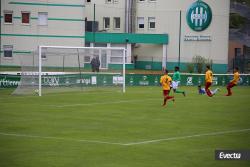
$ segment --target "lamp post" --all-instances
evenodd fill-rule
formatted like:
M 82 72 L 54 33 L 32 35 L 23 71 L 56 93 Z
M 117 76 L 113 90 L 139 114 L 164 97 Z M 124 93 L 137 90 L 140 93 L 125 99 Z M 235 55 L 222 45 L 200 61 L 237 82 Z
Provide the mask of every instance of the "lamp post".
M 182 15 L 181 17 L 182 13 L 180 9 L 180 16 L 178 17 L 180 17 L 179 21 L 180 19 L 179 28 L 179 46 L 178 59 L 178 66 L 180 69 L 180 64 L 181 50 L 181 30 L 182 22 L 181 24 L 182 19 Z
M 125 59 L 126 57 L 125 62 L 126 62 L 127 57 L 128 59 L 128 45 L 129 39 L 127 38 L 125 39 L 126 47 L 126 55 Z
M 95 32 L 96 22 L 95 24 L 96 16 L 96 10 L 95 12 L 96 8 L 96 4 L 94 2 L 94 12 L 92 25 L 93 37 L 93 43 L 95 43 Z

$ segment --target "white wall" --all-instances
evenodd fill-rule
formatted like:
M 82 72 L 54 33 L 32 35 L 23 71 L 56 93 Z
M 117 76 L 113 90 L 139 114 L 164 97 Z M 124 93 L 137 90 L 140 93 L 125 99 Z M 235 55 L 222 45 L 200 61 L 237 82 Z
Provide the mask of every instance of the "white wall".
M 1 16 L 5 15 L 4 14 L 4 10 L 9 10 L 13 11 L 13 17 L 20 17 L 18 18 L 13 18 L 13 24 L 8 25 L 3 23 L 3 19 L 1 19 L 1 34 L 12 34 L 12 36 L 1 36 L 1 48 L 3 48 L 3 45 L 13 45 L 13 50 L 15 51 L 22 52 L 33 51 L 37 49 L 38 45 L 51 45 L 74 46 L 84 46 L 85 22 L 83 21 L 78 21 L 66 20 L 69 19 L 79 19 L 84 20 L 84 7 L 55 6 L 28 5 L 13 4 L 9 4 L 10 0 L 1 1 L 2 8 L 1 11 Z M 37 1 L 25 0 L 20 1 L 20 2 L 52 4 L 65 4 L 84 5 L 84 1 L 80 0 L 73 0 L 69 1 L 65 0 L 39 0 Z M 1 54 L 1 65 L 20 65 L 20 56 L 14 52 L 13 58 L 5 58 Z M 38 12 L 48 12 L 48 18 L 57 19 L 62 19 L 60 20 L 48 20 L 48 25 L 44 26 L 38 25 Z M 29 25 L 23 25 L 21 22 L 21 11 L 26 11 L 30 12 L 31 17 Z M 63 36 L 72 36 L 70 37 L 61 37 Z M 48 37 L 40 37 L 44 35 Z M 19 34 L 23 36 L 14 35 Z
M 119 0 L 118 3 L 106 3 L 105 0 L 91 0 L 91 3 L 85 3 L 86 7 L 86 9 L 85 13 L 88 20 L 89 21 L 93 21 L 94 19 L 94 4 L 96 4 L 95 11 L 95 18 L 99 23 L 99 30 L 101 31 L 105 30 L 107 32 L 111 32 L 115 33 L 124 32 L 125 30 L 125 0 Z M 114 17 L 120 17 L 121 19 L 121 28 L 119 29 L 114 29 Z M 103 17 L 110 17 L 110 28 L 108 29 L 104 29 L 103 21 Z
M 167 62 L 177 62 L 179 54 L 179 12 L 182 11 L 181 62 L 187 62 L 191 61 L 192 57 L 196 55 L 200 55 L 208 58 L 213 59 L 214 63 L 227 64 L 228 50 L 229 16 L 229 10 L 230 0 L 203 0 L 212 7 L 213 17 L 211 25 L 204 31 L 200 32 L 195 32 L 188 27 L 186 20 L 186 12 L 189 7 L 195 0 L 156 0 L 156 3 L 146 0 L 142 3 L 136 3 L 136 17 L 145 17 L 145 28 L 142 30 L 137 29 L 136 33 L 169 34 L 169 43 L 167 47 Z M 99 21 L 99 29 L 103 30 L 103 17 L 110 17 L 110 29 L 106 30 L 108 32 L 119 32 L 124 33 L 125 21 L 125 0 L 118 0 L 118 3 L 106 4 L 104 0 L 92 0 L 91 3 L 86 3 L 84 8 L 71 8 L 59 7 L 37 6 L 13 5 L 8 4 L 9 0 L 1 1 L 2 7 L 1 15 L 3 15 L 3 10 L 5 9 L 14 11 L 14 16 L 20 16 L 22 10 L 31 11 L 31 17 L 37 17 L 37 12 L 47 11 L 50 18 L 80 18 L 84 19 L 86 16 L 89 20 L 93 20 L 93 4 L 96 3 L 96 20 Z M 84 35 L 84 22 L 50 21 L 48 26 L 37 26 L 36 24 L 37 20 L 31 20 L 31 25 L 27 26 L 20 25 L 20 19 L 14 19 L 14 25 L 5 25 L 1 24 L 2 29 L 2 33 L 10 33 L 45 34 L 77 36 Z M 2 37 L 2 45 L 13 43 L 14 49 L 23 50 L 29 50 L 34 49 L 38 44 L 59 45 L 84 45 L 84 39 L 72 38 L 49 38 L 13 37 Z M 132 55 L 138 55 L 138 61 L 140 58 L 154 56 L 154 59 L 160 61 L 162 57 L 162 45 L 145 45 L 141 44 L 141 47 L 135 48 L 133 51 Z M 36 1 L 26 0 L 22 0 L 25 2 L 54 3 L 77 4 L 84 4 L 86 0 L 74 0 L 70 1 L 64 0 L 40 0 Z M 184 35 L 211 35 L 212 41 L 201 42 L 193 41 L 184 41 Z M 148 30 L 148 17 L 156 17 L 156 29 L 152 30 Z M 121 17 L 121 29 L 113 29 L 113 17 Z
M 217 1 L 207 0 L 203 0 L 211 7 L 213 14 L 213 18 L 211 24 L 205 31 L 199 32 L 194 31 L 189 28 L 186 21 L 186 12 L 192 3 L 196 2 L 196 0 L 156 0 L 156 2 L 150 2 L 147 0 L 144 2 L 136 2 L 136 17 L 144 17 L 145 23 L 145 29 L 140 29 L 136 28 L 136 33 L 169 34 L 169 41 L 167 55 L 168 62 L 177 62 L 179 55 L 179 33 L 180 15 L 180 11 L 182 12 L 181 45 L 181 61 L 190 62 L 193 56 L 198 55 L 213 59 L 214 63 L 227 64 L 228 50 L 229 17 L 229 12 L 230 0 L 221 0 Z M 91 21 L 94 13 L 92 4 L 96 3 L 96 18 L 99 22 L 99 29 L 103 29 L 103 17 L 111 17 L 111 28 L 106 32 L 120 32 L 124 33 L 125 11 L 125 0 L 119 0 L 119 2 L 115 4 L 106 4 L 104 0 L 92 0 L 90 4 L 86 4 L 86 14 Z M 143 57 L 155 56 L 155 59 L 161 59 L 162 55 L 162 47 L 155 46 L 141 45 L 140 49 L 135 47 L 133 55 L 137 55 Z M 201 42 L 193 41 L 184 41 L 184 35 L 211 35 L 212 41 Z M 117 16 L 121 17 L 122 28 L 119 30 L 112 29 L 112 17 L 117 17 Z M 148 29 L 148 17 L 156 17 L 156 29 Z
M 196 32 L 189 28 L 186 21 L 186 12 L 190 5 L 196 0 L 180 0 L 176 1 L 168 0 L 157 0 L 157 3 L 149 3 L 146 1 L 142 3 L 137 3 L 137 17 L 145 17 L 145 28 L 142 30 L 137 30 L 138 33 L 153 33 L 158 34 L 167 33 L 169 36 L 169 41 L 167 55 L 168 55 L 167 60 L 170 62 L 174 62 L 178 61 L 179 51 L 179 35 L 180 15 L 180 11 L 182 12 L 181 43 L 181 61 L 187 62 L 191 61 L 192 57 L 196 55 L 203 56 L 207 58 L 213 59 L 215 63 L 227 64 L 228 50 L 229 19 L 229 11 L 230 1 L 228 0 L 213 1 L 209 0 L 203 0 L 211 7 L 213 14 L 213 18 L 211 23 L 209 27 L 204 31 L 200 32 Z M 212 37 L 212 41 L 202 42 L 192 41 L 184 41 L 184 35 L 208 35 Z M 149 17 L 156 17 L 156 30 L 148 30 L 147 25 L 148 24 L 147 19 Z M 151 48 L 147 49 L 145 46 L 145 53 L 147 56 Z M 158 57 L 162 56 L 160 53 L 154 56 Z

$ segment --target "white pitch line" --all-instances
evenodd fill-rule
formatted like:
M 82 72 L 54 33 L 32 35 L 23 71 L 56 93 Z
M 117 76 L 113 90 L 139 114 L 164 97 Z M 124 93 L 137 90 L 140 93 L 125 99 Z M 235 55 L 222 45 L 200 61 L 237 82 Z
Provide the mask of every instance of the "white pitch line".
M 72 96 L 72 94 L 77 95 L 96 95 L 96 94 L 100 95 L 100 92 L 95 92 L 81 91 L 79 92 L 68 92 L 54 93 L 50 93 L 43 96 L 46 97 L 50 97 L 63 95 L 64 96 Z M 10 96 L 1 97 L 0 95 L 0 100 L 5 99 L 9 99 L 18 98 L 16 99 L 21 98 L 19 99 L 28 98 L 34 98 L 39 96 L 36 95 L 8 95 Z M 148 89 L 151 90 L 151 91 L 129 91 L 126 93 L 131 94 L 141 94 L 152 93 L 152 90 L 153 89 Z M 105 92 L 101 92 L 102 96 L 104 94 L 114 94 L 114 93 L 118 94 L 122 94 L 122 92 L 120 91 L 109 91 Z
M 60 108 L 67 107 L 82 106 L 86 106 L 101 105 L 115 104 L 128 103 L 140 102 L 149 101 L 156 101 L 156 100 L 161 102 L 162 98 L 160 97 L 156 98 L 152 98 L 139 100 L 124 100 L 116 101 L 102 102 L 86 103 L 79 103 L 73 104 L 59 105 L 61 104 L 57 105 L 41 105 L 43 106 L 56 107 Z M 178 101 L 181 100 L 187 100 L 187 98 L 183 98 L 179 98 Z M 189 99 L 194 99 L 192 98 L 188 98 Z
M 110 104 L 115 104 L 126 103 L 141 102 L 146 101 L 157 100 L 161 100 L 158 98 L 149 98 L 151 99 L 135 100 L 122 100 L 118 101 L 104 102 L 87 103 L 72 104 L 62 105 L 42 105 L 45 106 L 57 107 L 60 108 L 67 107 L 82 106 L 91 106 L 95 105 Z
M 42 106 L 55 107 L 61 108 L 66 107 L 83 106 L 87 106 L 100 105 L 114 104 L 127 103 L 139 102 L 148 101 L 154 101 L 159 100 L 161 102 L 162 99 L 160 95 L 159 97 L 155 98 L 146 99 L 140 100 L 123 100 L 119 101 L 105 102 L 85 103 L 79 103 L 73 104 L 59 105 L 61 104 L 56 105 L 44 104 L 39 104 L 33 103 L 33 105 L 38 105 Z M 188 100 L 197 99 L 197 97 L 177 97 L 176 100 L 177 104 L 178 102 L 182 102 Z M 231 98 L 233 97 L 219 96 L 215 96 L 217 97 L 208 98 L 206 99 L 212 100 L 220 98 Z M 3 104 L 20 104 L 17 102 L 10 102 L 6 103 L 6 102 Z M 239 97 L 236 98 L 245 98 L 250 96 L 248 95 L 243 95 Z M 203 98 L 205 96 L 204 94 Z M 1 101 L 1 97 L 0 99 Z M 1 106 L 1 102 L 0 104 Z
M 0 132 L 0 135 L 7 136 L 21 137 L 32 138 L 42 139 L 59 140 L 64 141 L 83 142 L 88 143 L 103 144 L 112 145 L 129 146 L 146 144 L 157 143 L 165 141 L 171 141 L 185 139 L 193 138 L 197 137 L 210 136 L 214 136 L 226 134 L 237 133 L 250 131 L 250 127 L 249 129 L 242 129 L 238 130 L 224 131 L 207 133 L 192 135 L 176 137 L 173 137 L 161 139 L 151 140 L 139 142 L 124 143 L 112 142 L 100 141 L 94 140 L 76 139 L 66 138 L 56 137 L 46 136 L 30 135 L 24 134 L 10 133 L 6 133 Z
M 164 141 L 170 141 L 184 139 L 199 137 L 208 136 L 213 136 L 226 134 L 235 133 L 250 131 L 250 129 L 242 129 L 240 130 L 235 130 L 227 131 L 215 132 L 207 133 L 192 135 L 176 137 L 173 137 L 161 139 L 149 140 L 148 141 L 134 142 L 125 144 L 123 144 L 127 146 L 136 145 L 147 144 L 152 143 L 156 143 Z
M 62 105 L 41 105 L 44 106 L 56 107 L 60 108 L 67 107 L 82 106 L 86 106 L 101 105 L 113 104 L 128 103 L 138 102 L 151 101 L 156 101 L 156 100 L 161 102 L 162 98 L 160 96 L 156 98 L 143 99 L 141 100 L 122 100 L 118 101 L 104 102 L 85 103 L 68 104 Z M 176 102 L 180 101 L 184 101 L 188 100 L 197 99 L 197 97 L 183 97 L 179 98 L 176 98 Z M 217 96 L 219 97 L 211 98 L 210 97 L 207 99 L 211 99 L 213 100 L 217 98 L 229 98 L 225 96 Z M 241 96 L 240 97 L 244 98 L 247 96 Z M 249 96 L 248 94 L 247 97 Z
M 7 136 L 23 137 L 30 138 L 46 139 L 58 140 L 67 141 L 81 142 L 90 143 L 102 144 L 117 145 L 125 145 L 121 143 L 109 142 L 101 141 L 93 140 L 77 139 L 64 138 L 58 137 L 43 136 L 33 135 L 22 134 L 8 133 L 4 133 L 0 132 L 0 135 Z

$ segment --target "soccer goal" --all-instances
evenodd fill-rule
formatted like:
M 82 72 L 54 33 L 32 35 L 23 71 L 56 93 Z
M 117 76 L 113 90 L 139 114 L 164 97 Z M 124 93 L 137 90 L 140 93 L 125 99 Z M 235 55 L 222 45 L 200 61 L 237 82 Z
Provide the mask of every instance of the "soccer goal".
M 110 47 L 87 47 L 53 46 L 39 46 L 37 51 L 30 56 L 24 56 L 20 59 L 22 68 L 20 83 L 13 94 L 34 94 L 41 96 L 44 94 L 56 92 L 79 91 L 93 91 L 97 92 L 104 91 L 116 91 L 125 92 L 125 74 L 126 52 L 126 48 Z

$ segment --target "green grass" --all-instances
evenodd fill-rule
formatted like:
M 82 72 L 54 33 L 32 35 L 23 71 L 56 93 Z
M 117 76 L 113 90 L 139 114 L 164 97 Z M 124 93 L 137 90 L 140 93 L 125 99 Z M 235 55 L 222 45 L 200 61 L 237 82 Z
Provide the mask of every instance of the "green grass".
M 111 93 L 85 92 L 50 94 L 40 97 L 30 96 L 10 96 L 12 89 L 0 89 L 0 167 L 36 167 L 53 166 L 116 167 L 188 167 L 213 166 L 224 167 L 241 166 L 246 167 L 250 166 L 250 161 L 214 161 L 214 153 L 216 149 L 250 149 L 250 131 L 201 136 L 180 139 L 179 137 L 236 130 L 250 129 L 250 87 L 235 87 L 233 97 L 227 97 L 223 96 L 226 92 L 224 87 L 213 99 L 203 95 L 198 95 L 195 87 L 181 87 L 187 91 L 187 97 L 177 94 L 175 103 L 168 102 L 167 107 L 161 107 L 162 96 L 160 87 L 128 87 L 126 94 L 115 92 Z M 177 136 L 177 139 L 160 141 L 151 143 L 140 143 L 136 145 L 123 145 L 130 143 L 172 138 Z

